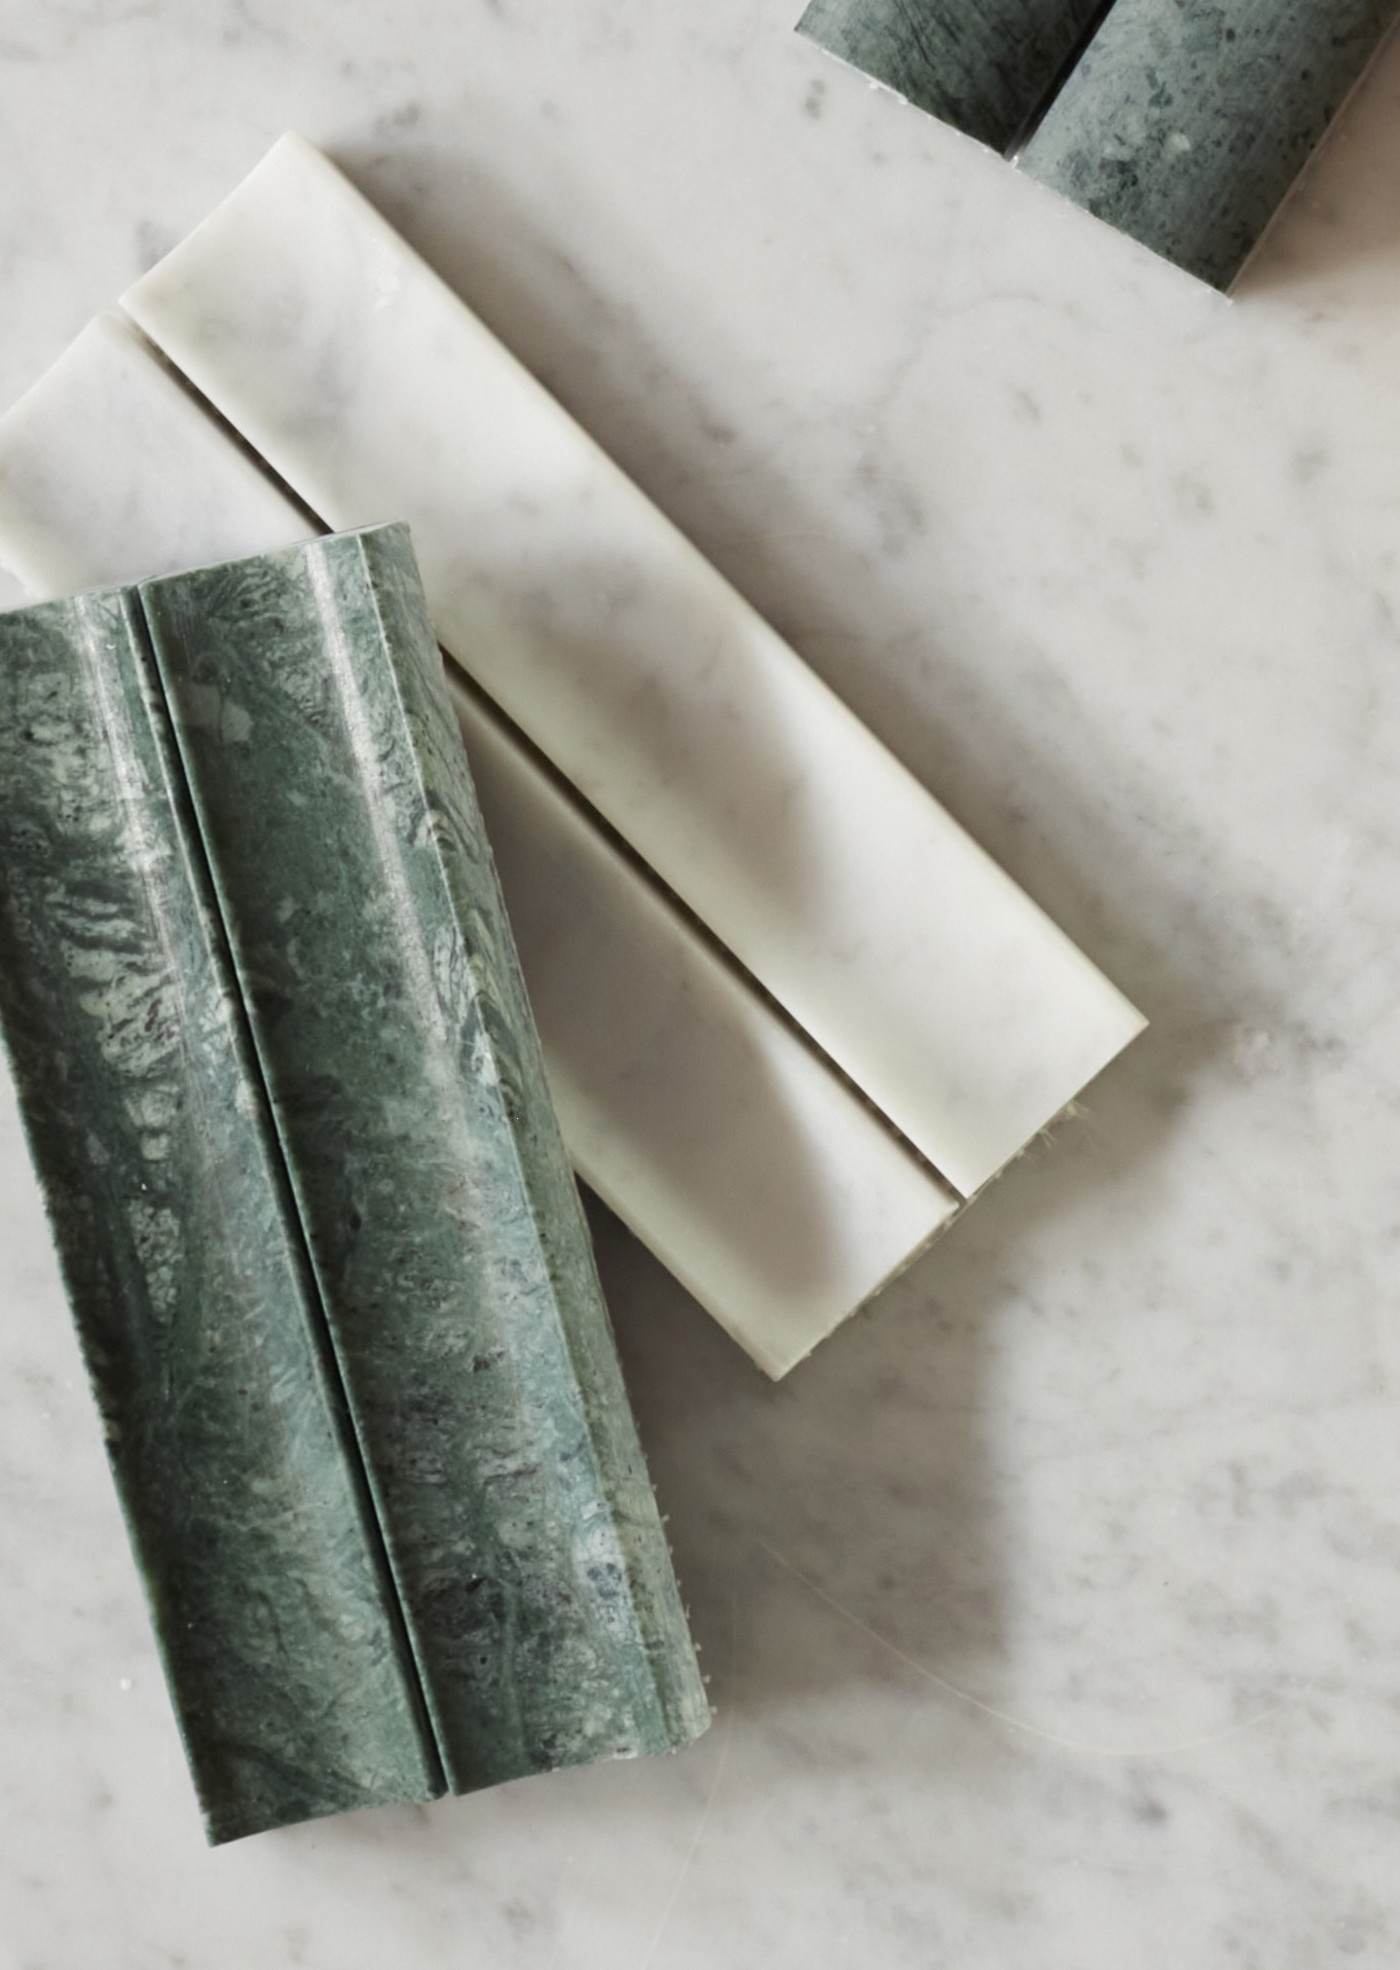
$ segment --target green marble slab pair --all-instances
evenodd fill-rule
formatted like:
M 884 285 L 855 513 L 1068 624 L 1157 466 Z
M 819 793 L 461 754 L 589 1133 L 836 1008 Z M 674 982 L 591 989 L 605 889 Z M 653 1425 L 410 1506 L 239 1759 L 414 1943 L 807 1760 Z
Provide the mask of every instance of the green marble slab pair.
M 212 1839 L 320 1812 L 476 1787 L 569 1763 L 676 1748 L 704 1729 L 709 1715 L 620 1371 L 405 528 L 389 527 L 0 619 L 0 848 L 6 866 L 0 1012 L 118 1475 Z M 112 735 L 110 701 L 142 707 L 142 775 Z M 200 1597 L 191 1619 L 166 1582 Z M 173 1194 L 147 1199 L 151 1168 Z M 93 643 L 95 619 L 123 627 Z
M 1011 156 L 1029 174 L 1215 287 L 1229 289 L 1304 166 L 1400 13 L 1400 0 L 1125 0 L 1077 6 L 1058 0 L 812 0 L 798 30 L 944 120 Z

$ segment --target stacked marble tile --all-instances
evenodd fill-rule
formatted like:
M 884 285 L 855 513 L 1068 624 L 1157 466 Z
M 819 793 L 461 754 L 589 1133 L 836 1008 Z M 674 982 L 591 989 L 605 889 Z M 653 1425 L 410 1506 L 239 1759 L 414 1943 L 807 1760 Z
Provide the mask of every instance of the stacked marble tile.
M 491 858 L 405 529 L 396 525 L 0 616 L 0 1019 L 210 1837 L 220 1841 L 314 1814 L 474 1788 L 569 1763 L 678 1748 L 705 1727 L 707 1706 L 637 1441 Z
M 1396 0 L 1051 0 L 810 0 L 799 31 L 908 100 L 1013 158 L 1024 171 L 1222 290 L 1231 286 L 1304 166 L 1400 13 Z
M 181 566 L 212 551 L 295 538 L 312 523 L 349 528 L 395 511 L 410 520 L 541 1030 L 552 1095 L 575 1167 L 770 1374 L 783 1374 L 928 1243 L 1141 1029 L 1140 1017 L 730 588 L 320 154 L 286 137 L 214 215 L 124 298 L 129 325 L 99 322 L 0 424 L 0 554 L 37 595 L 125 572 Z M 226 435 L 229 425 L 300 503 L 292 503 Z

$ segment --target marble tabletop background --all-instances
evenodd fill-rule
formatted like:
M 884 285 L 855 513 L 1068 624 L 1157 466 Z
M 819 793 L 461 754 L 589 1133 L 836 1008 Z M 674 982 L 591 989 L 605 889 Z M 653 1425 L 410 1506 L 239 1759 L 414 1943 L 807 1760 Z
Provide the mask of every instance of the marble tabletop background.
M 1291 1970 L 1400 1960 L 1400 199 L 1400 44 L 1385 56 L 1229 304 L 840 68 L 791 33 L 800 0 L 8 0 L 0 30 L 0 402 L 7 402 L 290 126 L 326 145 L 591 429 L 1153 1019 L 1152 1033 L 879 1304 L 775 1389 L 611 1220 L 594 1220 L 626 1365 L 719 1714 L 709 1738 L 681 1759 L 544 1778 L 426 1811 L 368 1814 L 204 1851 L 7 1087 L 0 1107 L 0 1970 L 456 1970 L 939 1970 Z

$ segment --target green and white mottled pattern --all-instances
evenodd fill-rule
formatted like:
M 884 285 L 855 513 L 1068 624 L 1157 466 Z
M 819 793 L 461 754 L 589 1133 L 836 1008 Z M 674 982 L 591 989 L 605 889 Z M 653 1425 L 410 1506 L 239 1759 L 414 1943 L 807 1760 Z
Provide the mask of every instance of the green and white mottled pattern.
M 1396 0 L 1118 0 L 1019 160 L 1027 172 L 1204 280 L 1224 289 L 1232 283 L 1319 140 L 1397 17 Z
M 460 1790 L 567 1763 L 674 1748 L 704 1729 L 709 1714 L 628 1404 L 577 1195 L 549 1102 L 538 1044 L 405 528 L 396 525 L 147 585 L 142 593 L 183 756 L 447 1774 Z
M 1005 153 L 1037 112 L 1101 8 L 1101 0 L 810 0 L 797 30 L 916 105 L 979 140 Z
M 129 595 L 100 593 L 0 617 L 0 1010 L 23 1113 L 210 1838 L 217 1841 L 348 1807 L 429 1798 L 442 1789 L 377 1534 L 346 1429 L 293 1207 L 182 792 L 139 613 Z

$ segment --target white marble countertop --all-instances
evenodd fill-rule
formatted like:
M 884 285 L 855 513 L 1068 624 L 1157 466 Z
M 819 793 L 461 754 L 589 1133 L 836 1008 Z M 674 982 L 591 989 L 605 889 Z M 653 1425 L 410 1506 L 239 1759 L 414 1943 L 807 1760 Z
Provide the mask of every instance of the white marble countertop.
M 572 1773 L 413 1813 L 368 1814 L 204 1851 L 7 1088 L 0 1117 L 0 1970 L 456 1970 L 836 1970 L 1293 1970 L 1400 1955 L 1400 590 L 1400 46 L 1393 46 L 1229 305 L 823 58 L 790 32 L 798 0 L 301 0 L 10 0 L 0 27 L 0 402 L 7 402 L 290 126 L 326 145 L 602 441 L 1155 1022 L 1053 1146 L 1039 1146 L 880 1304 L 777 1389 L 600 1213 L 604 1276 L 720 1718 L 685 1758 Z

